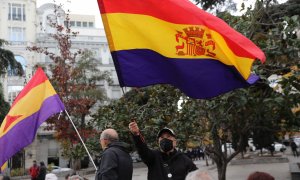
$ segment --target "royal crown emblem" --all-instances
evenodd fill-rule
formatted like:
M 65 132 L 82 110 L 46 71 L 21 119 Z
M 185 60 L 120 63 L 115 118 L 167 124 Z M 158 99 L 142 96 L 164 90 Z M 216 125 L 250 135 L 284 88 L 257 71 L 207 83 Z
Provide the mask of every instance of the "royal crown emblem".
M 215 51 L 216 47 L 216 45 L 210 33 L 207 33 L 204 28 L 196 27 L 187 27 L 189 28 L 185 28 L 181 31 L 177 31 L 176 36 L 175 34 L 176 40 L 177 44 L 179 45 L 175 46 L 176 50 L 176 54 L 180 56 L 187 56 L 185 55 L 192 56 L 203 56 L 203 55 L 211 57 L 215 57 L 216 55 Z

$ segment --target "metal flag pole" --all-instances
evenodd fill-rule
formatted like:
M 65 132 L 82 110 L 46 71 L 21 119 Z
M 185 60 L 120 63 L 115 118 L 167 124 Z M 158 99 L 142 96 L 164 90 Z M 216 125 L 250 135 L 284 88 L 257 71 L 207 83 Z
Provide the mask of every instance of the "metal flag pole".
M 83 145 L 85 149 L 88 154 L 89 158 L 91 159 L 92 163 L 95 168 L 96 172 L 97 170 L 97 168 L 88 150 L 79 133 L 76 127 L 71 118 L 66 110 L 65 111 L 69 119 L 75 130 Z

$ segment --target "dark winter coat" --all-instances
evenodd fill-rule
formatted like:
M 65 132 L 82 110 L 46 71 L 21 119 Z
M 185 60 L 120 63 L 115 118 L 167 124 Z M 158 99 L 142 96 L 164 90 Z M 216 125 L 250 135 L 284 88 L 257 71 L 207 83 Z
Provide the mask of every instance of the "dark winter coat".
M 101 157 L 100 164 L 97 171 L 95 179 L 98 180 L 131 180 L 132 178 L 133 167 L 132 164 L 132 160 L 129 154 L 128 147 L 129 147 L 126 143 L 120 142 L 114 142 L 110 144 L 109 143 L 108 148 L 107 147 L 104 151 Z
M 39 172 L 37 178 L 37 180 L 45 180 L 46 175 L 47 173 L 47 169 L 45 165 L 41 166 L 40 165 Z
M 137 148 L 138 152 L 141 157 L 143 161 L 148 167 L 148 180 L 184 180 L 188 173 L 197 169 L 196 165 L 195 165 L 189 157 L 182 153 L 175 150 L 175 151 L 168 155 L 164 153 L 159 150 L 151 150 L 149 149 L 141 136 L 133 136 L 134 142 Z M 172 179 L 168 178 L 168 174 L 172 174 Z
M 293 142 L 292 141 L 291 146 L 292 151 L 296 151 L 297 150 L 297 146 L 295 142 Z

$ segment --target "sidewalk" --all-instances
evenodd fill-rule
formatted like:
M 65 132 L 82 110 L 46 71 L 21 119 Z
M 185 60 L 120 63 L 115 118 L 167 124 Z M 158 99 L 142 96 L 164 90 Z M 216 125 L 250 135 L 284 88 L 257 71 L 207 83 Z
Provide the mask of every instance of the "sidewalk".
M 284 152 L 282 156 L 282 157 L 287 158 L 290 162 L 276 163 L 252 164 L 247 164 L 233 165 L 229 164 L 227 167 L 226 178 L 228 180 L 245 180 L 251 172 L 260 171 L 266 172 L 268 173 L 275 177 L 276 180 L 290 180 L 291 178 L 289 167 L 289 163 L 293 163 L 300 162 L 300 158 L 297 158 L 293 157 L 291 152 L 289 149 Z M 199 169 L 201 169 L 208 172 L 214 180 L 218 180 L 218 175 L 216 166 L 210 165 L 211 166 L 206 166 L 205 161 L 196 161 L 195 163 Z
M 246 180 L 249 174 L 250 174 L 255 171 L 261 171 L 269 173 L 273 176 L 274 176 L 276 180 L 290 180 L 291 178 L 289 167 L 289 163 L 296 162 L 300 162 L 300 158 L 297 158 L 293 157 L 289 149 L 284 153 L 282 154 L 282 158 L 286 158 L 290 161 L 288 162 L 282 161 L 282 163 L 271 163 L 255 164 L 231 165 L 230 162 L 227 167 L 226 178 L 228 180 Z M 217 169 L 215 165 L 211 165 L 211 160 L 209 160 L 209 166 L 206 166 L 206 162 L 203 160 L 199 160 L 194 162 L 200 170 L 207 171 L 213 179 L 214 180 L 218 180 L 218 176 Z M 133 174 L 133 180 L 146 180 L 147 174 L 147 169 L 146 167 L 143 167 L 139 168 L 135 168 Z

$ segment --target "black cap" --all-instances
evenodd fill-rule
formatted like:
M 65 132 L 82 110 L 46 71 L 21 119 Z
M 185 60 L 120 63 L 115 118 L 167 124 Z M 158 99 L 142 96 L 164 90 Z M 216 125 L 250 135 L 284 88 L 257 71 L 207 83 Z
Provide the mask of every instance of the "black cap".
M 157 139 L 158 138 L 164 133 L 167 132 L 168 133 L 174 137 L 176 137 L 174 131 L 172 129 L 165 127 L 159 131 L 157 135 Z

